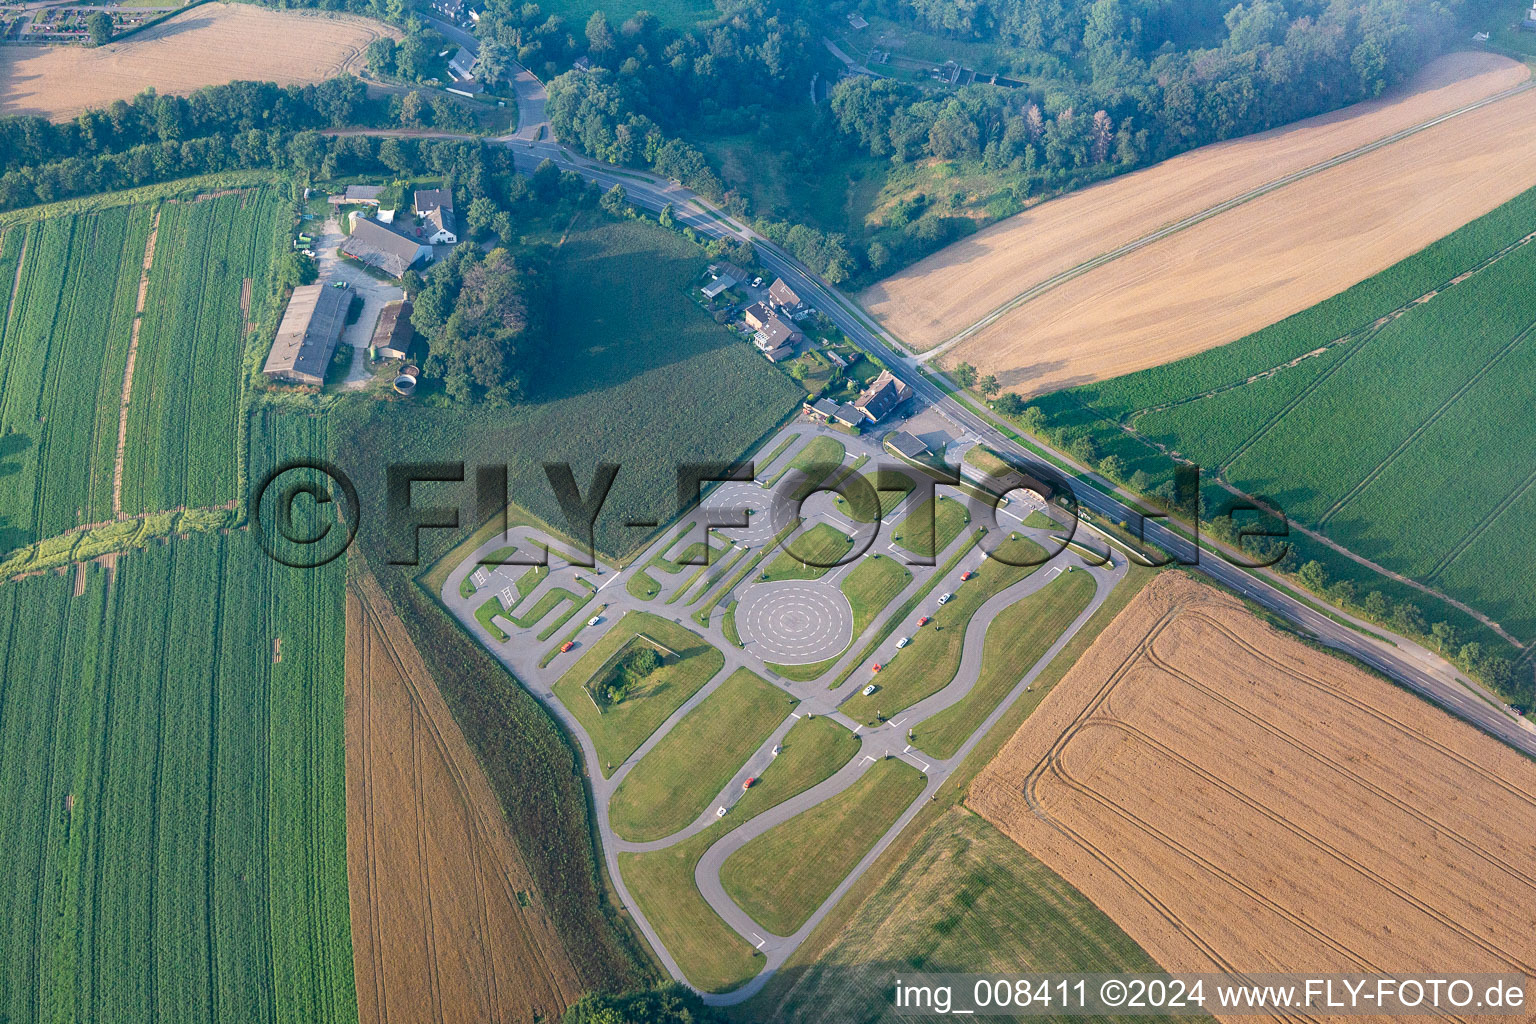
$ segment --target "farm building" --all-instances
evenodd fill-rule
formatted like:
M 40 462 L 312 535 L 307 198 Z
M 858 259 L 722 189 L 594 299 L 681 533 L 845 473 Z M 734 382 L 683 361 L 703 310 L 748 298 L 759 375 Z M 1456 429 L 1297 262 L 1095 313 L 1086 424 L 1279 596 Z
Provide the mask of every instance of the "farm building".
M 432 245 L 457 243 L 456 224 L 452 195 L 449 189 L 419 190 L 414 195 L 414 203 L 417 214 L 423 218 L 427 241 Z
M 740 281 L 728 274 L 721 273 L 715 276 L 712 281 L 701 289 L 704 296 L 709 299 L 715 298 Z
M 410 320 L 413 304 L 407 299 L 388 303 L 381 312 L 370 342 L 378 357 L 389 359 L 407 359 L 414 335 L 414 330 Z
M 802 410 L 807 417 L 817 422 L 824 423 L 838 422 L 851 427 L 863 424 L 866 420 L 862 412 L 850 404 L 841 404 L 826 398 L 821 398 L 813 402 L 803 403 Z
M 376 221 L 360 218 L 354 223 L 351 234 L 340 249 L 344 254 L 395 277 L 399 277 L 419 260 L 431 258 L 431 247 L 418 240 L 407 237 Z
M 912 389 L 893 375 L 889 370 L 883 370 L 853 404 L 864 413 L 869 422 L 878 423 L 892 413 L 912 396 Z
M 378 207 L 383 186 L 361 185 L 349 185 L 341 192 L 328 196 L 328 203 L 334 206 L 353 205 L 364 205 Z
M 787 312 L 794 312 L 801 307 L 802 301 L 796 292 L 780 278 L 771 285 L 768 293 L 770 301 Z
M 269 378 L 307 384 L 320 385 L 340 338 L 352 292 L 321 283 L 294 288 L 262 372 Z

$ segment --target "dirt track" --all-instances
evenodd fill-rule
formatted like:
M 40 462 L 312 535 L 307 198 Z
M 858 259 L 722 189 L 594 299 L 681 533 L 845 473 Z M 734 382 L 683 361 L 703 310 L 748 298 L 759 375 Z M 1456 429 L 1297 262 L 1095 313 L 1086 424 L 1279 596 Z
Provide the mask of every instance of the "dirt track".
M 347 770 L 348 852 L 354 956 L 360 1024 L 553 1020 L 580 994 L 580 985 L 512 839 L 490 786 L 394 612 L 370 576 L 347 589 Z
M 974 783 L 968 803 L 1081 890 L 1169 971 L 1536 971 L 1536 765 L 1386 683 L 1262 625 L 1233 598 L 1169 572 L 1146 589 L 1110 626 Z
M 188 94 L 203 86 L 238 80 L 272 81 L 280 85 L 312 83 L 362 68 L 364 48 L 376 37 L 400 34 L 382 23 L 345 15 L 264 8 L 252 5 L 215 3 L 203 5 L 120 42 L 95 49 L 77 46 L 12 46 L 0 48 L 0 113 L 38 115 L 55 120 L 69 119 L 87 107 L 103 107 L 117 99 L 130 99 L 149 86 L 164 94 Z
M 922 350 L 934 347 L 1016 295 L 1083 262 L 1259 186 L 1519 84 L 1530 76 L 1525 66 L 1488 54 L 1458 53 L 1436 60 L 1406 88 L 1389 96 L 1261 134 L 1202 148 L 1145 169 L 1053 200 L 956 243 L 865 291 L 860 297 L 865 306 L 907 344 Z

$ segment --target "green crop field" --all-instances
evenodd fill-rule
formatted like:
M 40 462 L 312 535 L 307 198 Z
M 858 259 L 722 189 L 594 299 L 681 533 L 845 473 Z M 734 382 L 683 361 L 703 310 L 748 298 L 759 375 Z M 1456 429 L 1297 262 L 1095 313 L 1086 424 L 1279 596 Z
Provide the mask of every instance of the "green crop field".
M 627 775 L 610 800 L 609 812 L 614 830 L 625 839 L 642 842 L 664 838 L 692 823 L 799 702 L 745 668 L 737 670 L 664 736 Z
M 974 613 L 989 599 L 1035 572 L 1048 553 L 1026 538 L 1014 533 L 998 547 L 999 558 L 985 558 L 973 577 L 959 586 L 948 603 L 935 606 L 930 623 L 913 632 L 910 644 L 890 658 L 872 680 L 877 686 L 876 692 L 868 696 L 854 694 L 840 706 L 848 716 L 872 726 L 878 724 L 878 713 L 889 717 L 951 684 L 959 668 L 965 636 Z M 1007 564 L 1004 559 L 1015 561 L 1031 560 L 1037 564 L 1021 566 Z
M 343 566 L 308 571 L 284 569 L 259 552 L 248 533 L 221 538 L 193 538 L 129 554 L 111 572 L 92 565 L 79 598 L 69 577 L 47 574 L 0 586 L 0 763 L 6 799 L 0 803 L 0 839 L 6 851 L 0 887 L 0 1020 L 355 1022 L 346 865 L 343 739 Z
M 122 384 L 151 208 L 122 206 L 12 225 L 0 239 L 0 552 L 82 525 L 112 519 L 112 488 Z
M 280 251 L 288 224 L 281 195 L 275 186 L 188 203 L 171 201 L 160 205 L 154 259 L 138 345 L 128 423 L 122 506 L 127 514 L 184 506 L 205 508 L 236 498 L 237 426 L 245 334 L 241 309 L 243 282 L 250 278 L 252 302 L 263 301 L 270 291 L 274 256 Z
M 510 498 L 530 514 L 573 534 L 543 469 L 547 463 L 567 463 L 584 494 L 600 462 L 621 467 L 594 527 L 598 551 L 617 557 L 654 538 L 654 528 L 629 528 L 631 521 L 666 522 L 680 511 L 677 495 L 678 466 L 691 463 L 734 462 L 771 435 L 804 394 L 796 384 L 689 300 L 686 289 L 706 264 L 702 250 L 675 233 L 644 221 L 615 221 L 591 211 L 581 214 L 552 258 L 549 315 L 552 331 L 548 352 L 529 373 L 527 401 L 510 408 L 434 408 L 426 404 L 358 403 L 340 410 L 348 440 L 337 445 L 338 456 L 364 496 L 384 495 L 383 467 L 388 461 L 440 461 L 448 451 L 470 464 L 507 465 Z
M 723 888 L 739 906 L 775 935 L 793 935 L 923 790 L 926 778 L 914 767 L 895 757 L 875 761 L 849 788 L 749 841 L 724 861 L 719 874 Z
M 620 620 L 558 680 L 552 691 L 577 718 L 594 741 L 605 777 L 635 751 L 668 717 L 723 667 L 723 654 L 692 631 L 650 613 L 630 611 Z M 641 634 L 671 650 L 677 657 L 668 656 L 665 665 L 646 679 L 642 690 L 600 711 L 586 687 L 613 656 Z
M 963 744 L 1094 598 L 1096 587 L 1094 577 L 1086 571 L 1063 573 L 1040 590 L 1000 612 L 987 630 L 980 669 L 972 689 L 957 703 L 918 724 L 912 731 L 912 744 L 939 758 L 951 758 Z
M 1536 423 L 1528 414 L 1529 383 L 1536 371 L 1536 294 L 1528 287 L 1536 268 L 1536 193 L 1527 193 L 1402 262 L 1325 302 L 1230 345 L 1176 363 L 1044 398 L 1038 403 L 1057 436 L 1089 435 L 1102 455 L 1119 456 L 1127 473 L 1143 469 L 1154 483 L 1168 477 L 1170 462 L 1159 449 L 1178 452 L 1247 494 L 1262 496 L 1299 522 L 1354 552 L 1473 606 L 1525 641 L 1536 639 L 1536 563 L 1517 554 L 1511 540 L 1536 530 Z M 1361 588 L 1386 590 L 1394 600 L 1431 604 L 1433 599 L 1357 567 L 1339 572 Z
M 889 995 L 892 970 L 965 973 L 1094 972 L 1156 973 L 1162 969 L 1106 915 L 1063 880 L 980 817 L 956 806 L 932 823 L 888 878 L 852 915 L 815 962 L 789 975 L 793 980 L 777 993 L 774 1006 L 753 1005 L 756 1018 L 822 1024 L 909 1020 L 891 1011 Z M 1142 1018 L 1093 1018 L 1100 1021 Z

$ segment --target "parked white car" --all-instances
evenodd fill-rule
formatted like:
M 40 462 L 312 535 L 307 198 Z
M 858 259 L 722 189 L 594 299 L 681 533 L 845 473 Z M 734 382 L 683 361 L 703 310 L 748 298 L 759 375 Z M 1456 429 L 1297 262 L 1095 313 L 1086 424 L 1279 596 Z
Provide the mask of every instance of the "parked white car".
M 901 649 L 908 645 L 911 641 L 909 637 L 904 636 L 897 641 L 896 648 Z
M 941 606 L 947 603 L 952 599 L 953 595 L 952 593 L 946 592 L 939 597 L 938 602 Z
M 869 684 L 861 691 L 861 695 L 868 696 L 875 692 L 876 686 L 873 684 Z
M 601 622 L 601 616 L 594 616 L 587 621 L 587 627 L 595 626 Z

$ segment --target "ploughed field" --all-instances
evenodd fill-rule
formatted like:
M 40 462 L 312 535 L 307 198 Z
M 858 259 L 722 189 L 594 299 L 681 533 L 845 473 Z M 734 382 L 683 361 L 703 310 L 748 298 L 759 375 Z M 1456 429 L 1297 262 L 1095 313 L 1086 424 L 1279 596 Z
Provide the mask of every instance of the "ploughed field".
M 1037 285 L 1129 243 L 1276 180 L 1518 85 L 1529 75 L 1524 67 L 1487 54 L 1455 54 L 1434 62 L 1402 93 L 1262 134 L 1192 151 L 1156 166 L 1049 202 L 941 251 L 863 294 L 865 305 L 904 342 L 924 351 L 976 326 L 941 358 L 946 366 L 967 360 L 1014 392 L 1035 394 L 1157 365 L 1225 343 L 1320 301 L 1394 263 L 1536 183 L 1536 138 L 1523 129 L 1536 109 L 1533 92 L 1512 95 L 1228 209 L 1061 283 L 981 324 L 984 318 Z
M 188 94 L 204 86 L 240 80 L 267 81 L 280 85 L 309 84 L 362 69 L 365 47 L 375 39 L 400 33 L 381 23 L 357 17 L 265 8 L 253 5 L 212 3 L 201 6 L 125 39 L 96 49 L 78 46 L 13 46 L 0 48 L 0 113 L 41 116 L 65 121 L 87 108 L 100 108 L 153 87 L 160 94 Z
M 347 828 L 353 943 L 360 1024 L 403 1019 L 423 1021 L 554 1019 L 582 993 L 578 977 L 528 871 L 488 780 L 394 611 L 371 576 L 364 575 L 347 590 Z
M 1536 968 L 1536 851 L 1528 828 L 1536 811 L 1536 766 L 1471 728 L 1341 660 L 1305 646 L 1256 620 L 1237 600 L 1178 574 L 1163 574 L 1126 608 L 975 781 L 969 804 L 1085 894 L 1169 971 L 1434 972 L 1454 962 L 1458 970 L 1532 973 Z

